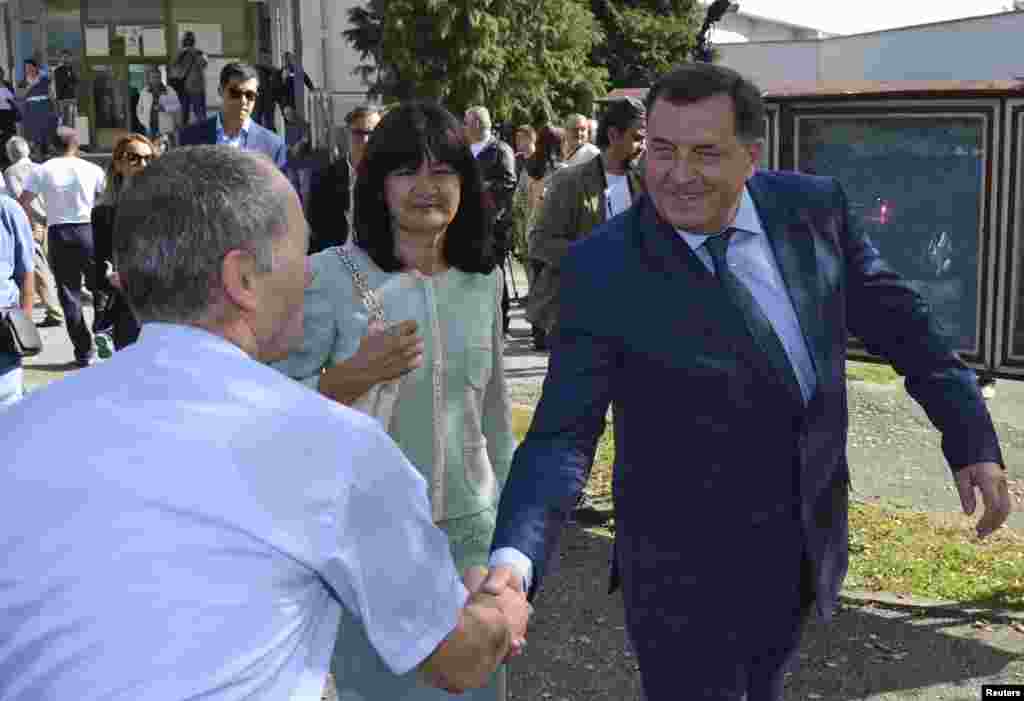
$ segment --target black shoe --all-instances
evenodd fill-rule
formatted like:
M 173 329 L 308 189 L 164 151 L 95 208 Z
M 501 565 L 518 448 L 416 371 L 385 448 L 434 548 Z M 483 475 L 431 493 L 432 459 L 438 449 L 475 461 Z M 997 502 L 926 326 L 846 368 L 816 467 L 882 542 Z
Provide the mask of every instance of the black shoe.
M 73 364 L 79 368 L 85 368 L 96 363 L 96 358 L 95 354 L 89 354 L 91 355 L 80 358 L 76 358 Z
M 615 514 L 612 504 L 602 505 L 596 504 L 589 495 L 583 493 L 573 512 L 573 519 L 580 524 L 596 526 L 605 524 L 613 518 Z
M 547 335 L 544 329 L 539 327 L 534 327 L 532 331 L 533 341 L 533 346 L 535 351 L 542 352 L 548 350 L 547 340 L 546 339 Z
M 35 325 L 39 328 L 45 328 L 58 327 L 63 325 L 63 321 L 55 317 L 51 316 L 47 316 Z

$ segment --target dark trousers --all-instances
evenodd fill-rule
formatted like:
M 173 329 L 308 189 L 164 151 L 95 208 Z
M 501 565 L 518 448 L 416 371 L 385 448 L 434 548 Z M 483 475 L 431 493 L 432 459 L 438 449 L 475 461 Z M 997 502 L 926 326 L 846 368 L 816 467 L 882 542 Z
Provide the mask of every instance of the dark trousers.
M 58 292 L 58 297 L 64 313 L 66 327 L 74 348 L 76 361 L 87 358 L 92 354 L 93 339 L 83 316 L 81 297 L 82 276 L 95 295 L 98 290 L 94 257 L 94 244 L 91 223 L 65 224 L 49 227 L 48 232 L 49 257 Z
M 681 540 L 674 553 L 642 553 L 643 562 L 627 562 L 618 546 L 627 629 L 639 662 L 646 701 L 675 701 L 680 698 L 707 701 L 782 701 L 785 673 L 793 669 L 813 599 L 808 564 L 803 553 L 802 527 L 796 515 L 750 530 L 748 538 L 731 538 L 724 556 L 714 552 L 716 538 L 705 544 L 696 532 Z M 632 539 L 625 523 L 626 539 Z
M 503 321 L 503 331 L 507 334 L 509 330 L 510 322 L 510 301 L 508 280 L 505 266 L 501 266 L 501 272 L 503 287 L 503 291 L 501 303 L 501 309 Z
M 204 93 L 192 94 L 182 91 L 179 95 L 183 120 L 183 124 L 186 125 L 190 123 L 190 116 L 194 115 L 197 122 L 201 122 L 207 118 L 206 98 Z
M 116 351 L 134 343 L 138 339 L 141 329 L 141 325 L 120 291 L 115 291 L 111 296 L 106 315 L 106 320 L 109 325 Z

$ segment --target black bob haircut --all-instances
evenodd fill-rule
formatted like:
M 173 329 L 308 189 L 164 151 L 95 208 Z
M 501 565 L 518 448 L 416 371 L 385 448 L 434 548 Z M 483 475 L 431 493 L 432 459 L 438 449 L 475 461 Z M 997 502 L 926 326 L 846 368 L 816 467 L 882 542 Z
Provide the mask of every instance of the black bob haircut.
M 488 274 L 498 265 L 498 259 L 493 230 L 493 211 L 486 203 L 479 167 L 464 137 L 461 123 L 441 105 L 430 101 L 411 101 L 389 110 L 369 138 L 365 157 L 360 164 L 355 191 L 355 243 L 368 254 L 378 267 L 387 272 L 397 272 L 404 268 L 395 251 L 395 235 L 385 197 L 385 178 L 394 171 L 405 167 L 418 168 L 428 158 L 451 165 L 460 177 L 461 187 L 459 207 L 447 230 L 442 248 L 442 255 L 447 264 L 464 272 Z

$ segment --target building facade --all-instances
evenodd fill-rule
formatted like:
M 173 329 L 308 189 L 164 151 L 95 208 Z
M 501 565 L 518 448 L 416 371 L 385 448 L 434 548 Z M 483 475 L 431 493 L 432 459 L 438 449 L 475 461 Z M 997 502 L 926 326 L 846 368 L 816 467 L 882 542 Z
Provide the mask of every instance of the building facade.
M 1024 34 L 1024 12 L 1018 10 L 990 15 L 854 35 L 779 41 L 754 41 L 743 43 L 718 43 L 719 62 L 746 75 L 764 88 L 796 83 L 800 84 L 858 80 L 877 81 L 915 80 L 1007 80 L 1024 76 L 1024 55 L 1020 50 L 1020 39 Z
M 198 48 L 206 53 L 209 63 L 205 75 L 207 106 L 212 113 L 221 105 L 216 83 L 221 66 L 234 59 L 257 63 L 263 49 L 270 50 L 275 66 L 281 66 L 284 52 L 293 52 L 316 86 L 336 104 L 337 120 L 346 106 L 365 100 L 365 89 L 351 70 L 359 61 L 342 37 L 352 0 L 64 0 L 0 0 L 0 63 L 9 79 L 16 83 L 24 78 L 23 60 L 33 58 L 52 71 L 64 50 L 70 51 L 77 76 L 78 127 L 84 141 L 95 151 L 109 150 L 121 134 L 139 130 L 134 107 L 145 84 L 146 70 L 153 66 L 168 66 L 179 52 L 184 31 L 194 31 Z M 306 112 L 310 96 L 300 95 L 298 103 Z

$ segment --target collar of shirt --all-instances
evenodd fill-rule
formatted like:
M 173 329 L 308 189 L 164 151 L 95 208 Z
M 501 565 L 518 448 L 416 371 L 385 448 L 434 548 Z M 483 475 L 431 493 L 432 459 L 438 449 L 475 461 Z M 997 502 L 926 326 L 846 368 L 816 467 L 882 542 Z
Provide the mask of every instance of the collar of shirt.
M 731 226 L 749 235 L 763 234 L 764 230 L 755 206 L 747 188 L 744 188 L 739 208 Z M 690 233 L 677 228 L 677 231 L 696 253 L 711 235 Z
M 491 142 L 491 138 L 485 138 L 484 140 L 470 144 L 470 147 L 474 158 L 477 158 L 482 150 Z
M 216 351 L 222 354 L 250 359 L 249 355 L 239 347 L 225 338 L 201 328 L 188 325 L 157 322 L 147 322 L 143 327 L 139 338 L 149 344 L 154 343 L 159 347 L 168 349 L 168 352 L 177 352 L 175 348 L 202 348 Z
M 242 125 L 239 133 L 234 137 L 229 137 L 225 134 L 222 114 L 217 114 L 216 130 L 217 144 L 243 145 L 247 140 L 252 121 L 251 118 L 246 118 Z

